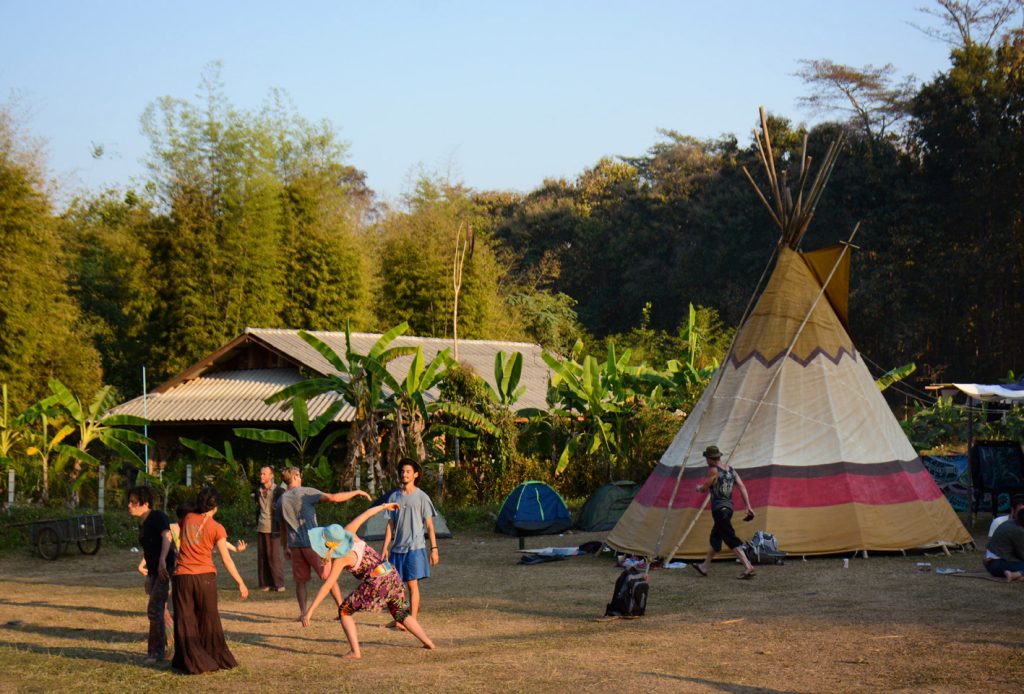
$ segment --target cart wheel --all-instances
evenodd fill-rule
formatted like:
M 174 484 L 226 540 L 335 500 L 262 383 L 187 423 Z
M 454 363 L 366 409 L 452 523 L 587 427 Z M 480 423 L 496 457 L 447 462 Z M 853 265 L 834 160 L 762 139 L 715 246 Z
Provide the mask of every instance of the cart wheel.
M 37 539 L 37 549 L 41 557 L 49 560 L 53 560 L 57 559 L 61 551 L 62 547 L 58 533 L 54 528 L 46 527 L 39 531 Z
M 76 542 L 81 553 L 87 555 L 94 555 L 98 553 L 101 543 L 101 538 L 92 538 L 94 539 L 80 540 Z

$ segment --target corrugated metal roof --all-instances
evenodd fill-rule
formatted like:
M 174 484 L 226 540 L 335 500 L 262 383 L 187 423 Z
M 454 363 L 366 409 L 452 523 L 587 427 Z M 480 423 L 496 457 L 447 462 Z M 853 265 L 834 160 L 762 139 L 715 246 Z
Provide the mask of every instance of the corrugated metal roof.
M 164 393 L 152 393 L 145 398 L 139 397 L 117 406 L 110 411 L 115 414 L 128 414 L 147 418 L 152 422 L 240 422 L 291 422 L 291 409 L 278 404 L 267 406 L 264 400 L 285 387 L 302 380 L 297 369 L 283 368 L 220 372 L 211 373 L 181 384 Z M 313 418 L 323 413 L 335 398 L 330 395 L 322 395 L 308 402 L 309 416 Z M 349 406 L 345 406 L 334 421 L 352 421 L 355 411 Z
M 286 422 L 291 420 L 290 408 L 264 405 L 265 399 L 285 387 L 303 379 L 299 365 L 323 374 L 337 374 L 329 362 L 299 337 L 297 330 L 247 328 L 245 333 L 265 349 L 276 353 L 295 363 L 295 367 L 216 371 L 218 355 L 226 358 L 228 351 L 224 347 L 156 389 L 144 399 L 140 396 L 112 409 L 111 413 L 144 416 L 153 423 L 209 423 Z M 498 341 L 459 340 L 459 361 L 495 386 L 493 369 L 496 352 L 523 353 L 523 367 L 520 383 L 526 390 L 516 406 L 546 408 L 545 397 L 551 372 L 541 358 L 542 348 L 535 344 Z M 391 346 L 421 346 L 426 362 L 453 343 L 448 339 L 401 336 L 392 341 Z M 381 336 L 373 333 L 351 333 L 353 351 L 365 354 Z M 312 332 L 342 356 L 345 352 L 345 334 L 341 332 Z M 308 402 L 310 418 L 314 418 L 325 411 L 337 396 L 324 394 Z M 389 371 L 400 381 L 407 372 L 413 356 L 406 356 L 389 363 Z M 340 422 L 352 421 L 356 412 L 347 404 L 334 419 Z

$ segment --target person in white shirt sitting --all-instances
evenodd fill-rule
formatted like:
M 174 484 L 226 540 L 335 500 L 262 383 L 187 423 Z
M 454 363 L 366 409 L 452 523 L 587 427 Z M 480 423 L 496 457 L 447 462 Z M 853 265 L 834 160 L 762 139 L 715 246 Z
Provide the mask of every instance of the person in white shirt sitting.
M 1000 516 L 994 517 L 988 530 L 988 539 L 992 537 L 996 529 L 1003 523 L 1011 518 L 1015 518 L 1017 514 L 1024 506 L 1024 494 L 1017 494 L 1012 497 L 1011 503 L 1011 507 L 1008 514 Z

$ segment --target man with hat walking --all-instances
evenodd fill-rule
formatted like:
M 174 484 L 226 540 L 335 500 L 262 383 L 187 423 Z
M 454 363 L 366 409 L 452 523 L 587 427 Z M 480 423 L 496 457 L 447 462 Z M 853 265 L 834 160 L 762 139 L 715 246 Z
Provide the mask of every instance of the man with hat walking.
M 721 550 L 723 542 L 731 549 L 744 566 L 744 571 L 736 578 L 743 579 L 754 578 L 756 572 L 742 548 L 742 543 L 738 538 L 732 526 L 733 506 L 732 495 L 734 486 L 738 488 L 746 508 L 745 522 L 752 520 L 755 515 L 750 503 L 747 491 L 737 471 L 722 460 L 722 454 L 716 445 L 707 446 L 703 453 L 709 469 L 707 477 L 696 489 L 697 493 L 710 492 L 712 517 L 714 525 L 710 534 L 709 549 L 702 563 L 693 565 L 696 571 L 703 577 L 707 577 L 712 559 Z

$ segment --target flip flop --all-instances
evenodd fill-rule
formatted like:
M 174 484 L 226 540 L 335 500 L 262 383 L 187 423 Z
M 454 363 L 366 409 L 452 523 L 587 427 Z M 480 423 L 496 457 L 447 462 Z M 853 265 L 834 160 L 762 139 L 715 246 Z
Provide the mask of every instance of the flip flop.
M 748 580 L 753 578 L 757 575 L 755 570 L 750 571 L 745 571 L 738 576 L 737 575 L 737 579 L 742 580 Z
M 707 571 L 701 569 L 699 564 L 691 564 L 692 568 L 694 568 L 700 576 L 705 578 L 708 577 Z

